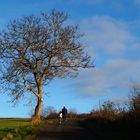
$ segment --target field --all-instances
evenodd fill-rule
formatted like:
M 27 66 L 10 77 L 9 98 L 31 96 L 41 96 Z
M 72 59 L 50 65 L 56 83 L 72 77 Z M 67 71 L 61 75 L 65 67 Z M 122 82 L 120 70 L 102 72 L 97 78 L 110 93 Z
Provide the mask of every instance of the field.
M 0 130 L 7 128 L 12 128 L 10 129 L 14 128 L 24 126 L 30 125 L 30 119 L 26 119 L 16 118 L 0 118 Z
M 26 138 L 27 137 L 31 137 L 35 134 L 37 127 L 38 126 L 32 126 L 30 123 L 30 119 L 14 118 L 0 118 L 0 140 L 14 139 L 15 140 L 22 140 Z

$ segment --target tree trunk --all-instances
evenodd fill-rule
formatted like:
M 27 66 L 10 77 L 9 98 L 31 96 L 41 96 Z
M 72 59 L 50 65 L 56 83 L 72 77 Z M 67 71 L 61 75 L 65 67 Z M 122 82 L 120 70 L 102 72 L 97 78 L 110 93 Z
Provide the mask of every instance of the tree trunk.
M 37 96 L 37 104 L 35 108 L 34 114 L 32 118 L 32 124 L 39 124 L 41 120 L 41 111 L 43 103 L 42 96 L 42 85 L 39 85 L 38 88 L 38 95 L 40 96 Z

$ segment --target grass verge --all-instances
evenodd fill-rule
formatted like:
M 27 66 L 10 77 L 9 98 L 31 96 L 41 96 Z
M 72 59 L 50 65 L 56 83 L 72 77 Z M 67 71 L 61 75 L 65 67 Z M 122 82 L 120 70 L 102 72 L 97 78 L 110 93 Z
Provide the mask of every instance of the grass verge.
M 37 129 L 38 131 L 39 125 L 32 125 L 30 124 L 30 120 L 28 119 L 0 119 L 0 140 L 30 140 L 34 139 Z

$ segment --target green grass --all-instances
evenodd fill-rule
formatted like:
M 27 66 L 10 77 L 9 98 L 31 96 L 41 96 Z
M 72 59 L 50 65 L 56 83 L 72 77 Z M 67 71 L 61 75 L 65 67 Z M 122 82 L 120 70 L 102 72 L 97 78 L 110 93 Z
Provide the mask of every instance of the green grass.
M 1 129 L 10 128 L 14 128 L 24 126 L 30 125 L 30 119 L 22 119 L 18 118 L 20 119 L 16 118 L 6 118 L 8 119 L 4 118 L 5 119 L 1 118 L 0 121 L 0 131 Z
M 27 119 L 13 118 L 1 118 L 0 121 L 0 140 L 5 137 L 7 138 L 8 137 L 13 137 L 13 139 L 11 140 L 24 140 L 26 137 L 26 139 L 29 138 L 31 140 L 34 135 L 35 137 L 36 130 L 37 130 L 39 126 L 40 125 L 36 126 L 31 125 L 30 120 L 31 119 Z

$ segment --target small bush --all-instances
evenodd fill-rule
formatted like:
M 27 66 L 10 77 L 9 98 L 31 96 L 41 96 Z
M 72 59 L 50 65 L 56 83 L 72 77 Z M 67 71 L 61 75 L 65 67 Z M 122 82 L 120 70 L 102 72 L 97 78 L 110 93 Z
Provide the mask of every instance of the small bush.
M 72 109 L 69 109 L 68 113 L 68 117 L 71 118 L 76 118 L 77 116 L 77 110 L 74 108 L 70 108 Z
M 43 119 L 45 118 L 54 119 L 52 118 L 57 118 L 58 114 L 56 110 L 53 106 L 47 106 L 49 107 L 45 107 L 42 109 L 41 116 Z
M 9 132 L 6 134 L 7 135 L 3 137 L 2 140 L 13 140 L 13 134 Z
M 140 117 L 140 85 L 138 86 L 139 85 L 134 85 L 132 88 L 132 92 L 131 90 L 132 94 L 130 98 L 130 102 L 129 107 L 130 108 L 129 112 L 132 118 L 133 117 L 135 119 L 139 119 Z

